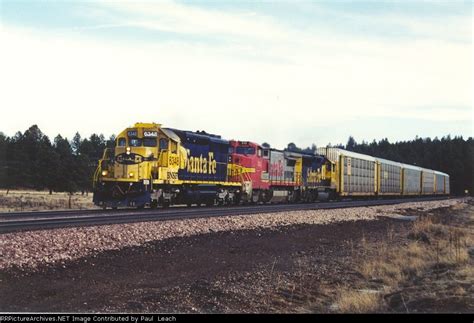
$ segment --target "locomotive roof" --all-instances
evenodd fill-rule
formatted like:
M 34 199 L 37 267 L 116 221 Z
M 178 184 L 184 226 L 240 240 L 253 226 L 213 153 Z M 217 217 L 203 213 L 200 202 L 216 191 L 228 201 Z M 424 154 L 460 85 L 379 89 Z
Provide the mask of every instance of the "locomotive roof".
M 221 136 L 210 134 L 204 132 L 198 131 L 200 132 L 195 132 L 186 130 L 170 129 L 168 130 L 170 130 L 177 134 L 181 139 L 182 140 L 197 139 L 210 141 L 214 143 L 221 144 L 229 144 L 229 141 L 221 138 Z
M 285 150 L 281 152 L 284 152 L 287 156 L 294 157 L 305 157 L 312 158 L 316 157 L 323 158 L 323 156 L 319 154 L 315 153 L 302 152 L 298 152 Z
M 160 128 L 163 133 L 170 138 L 174 140 L 174 141 L 181 142 L 181 139 L 175 133 L 172 129 L 164 128 Z

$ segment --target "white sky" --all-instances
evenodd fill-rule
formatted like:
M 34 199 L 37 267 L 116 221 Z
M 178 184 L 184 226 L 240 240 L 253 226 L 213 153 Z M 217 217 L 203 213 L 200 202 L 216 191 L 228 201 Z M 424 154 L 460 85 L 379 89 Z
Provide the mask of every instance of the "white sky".
M 283 23 L 271 15 L 239 10 L 235 11 L 164 2 L 125 3 L 107 2 L 92 6 L 79 14 L 97 19 L 97 24 L 82 25 L 72 28 L 40 28 L 16 21 L 3 20 L 0 32 L 0 130 L 9 136 L 36 123 L 51 138 L 58 133 L 71 138 L 77 130 L 84 136 L 94 133 L 113 134 L 136 122 L 157 122 L 169 127 L 218 133 L 226 138 L 269 142 L 276 147 L 282 147 L 292 141 L 300 146 L 344 142 L 352 134 L 358 141 L 375 139 L 406 140 L 415 137 L 454 135 L 473 136 L 473 111 L 472 16 L 427 17 L 418 21 L 396 14 L 382 14 L 370 17 L 340 12 L 331 12 L 344 20 L 364 21 L 371 18 L 371 24 L 393 24 L 408 34 L 402 37 L 365 37 L 324 28 L 324 23 L 302 28 Z M 120 37 L 121 28 L 131 28 L 148 36 Z M 111 30 L 110 34 L 99 33 Z

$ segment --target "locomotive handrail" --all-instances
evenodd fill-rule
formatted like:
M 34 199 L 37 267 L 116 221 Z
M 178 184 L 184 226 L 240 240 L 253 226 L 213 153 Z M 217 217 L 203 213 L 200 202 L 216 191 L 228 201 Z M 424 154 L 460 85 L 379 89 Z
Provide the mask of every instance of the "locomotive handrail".
M 108 160 L 110 152 L 114 150 L 113 148 L 105 148 L 101 159 L 99 159 L 96 169 L 93 176 L 93 189 L 95 189 L 98 181 L 99 179 L 99 175 L 101 172 L 102 166 L 102 162 Z
M 101 166 L 100 165 L 100 160 L 98 165 L 99 166 L 97 166 L 93 176 L 93 189 L 95 189 L 97 184 L 99 175 L 97 174 L 99 174 L 99 170 Z

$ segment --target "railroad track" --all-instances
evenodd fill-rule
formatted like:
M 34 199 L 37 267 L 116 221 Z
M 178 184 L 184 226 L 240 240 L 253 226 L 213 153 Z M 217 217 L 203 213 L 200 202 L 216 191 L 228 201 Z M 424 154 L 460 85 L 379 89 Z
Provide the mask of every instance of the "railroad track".
M 425 198 L 376 200 L 360 200 L 318 203 L 296 204 L 258 205 L 227 207 L 196 207 L 192 208 L 180 207 L 175 207 L 167 209 L 141 210 L 120 210 L 116 211 L 90 210 L 49 211 L 31 212 L 0 213 L 0 233 L 58 228 L 77 226 L 88 226 L 129 223 L 183 219 L 202 218 L 225 216 L 257 214 L 258 213 L 269 213 L 305 210 L 330 209 L 374 206 L 381 205 L 387 205 L 411 202 L 429 201 L 447 199 L 447 197 L 429 197 Z

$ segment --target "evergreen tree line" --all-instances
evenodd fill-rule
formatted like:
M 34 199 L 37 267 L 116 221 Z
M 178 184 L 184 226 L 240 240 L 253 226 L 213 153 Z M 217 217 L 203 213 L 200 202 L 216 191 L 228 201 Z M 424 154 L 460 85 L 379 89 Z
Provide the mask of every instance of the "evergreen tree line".
M 102 134 L 93 134 L 88 138 L 82 139 L 78 132 L 71 141 L 57 134 L 52 143 L 49 138 L 41 132 L 37 125 L 33 125 L 23 133 L 18 132 L 12 137 L 8 137 L 0 132 L 0 187 L 4 189 L 12 189 L 21 188 L 74 193 L 79 191 L 83 193 L 92 190 L 92 177 L 105 148 L 114 146 L 115 136 L 105 139 Z M 453 137 L 447 136 L 440 139 L 419 138 L 409 141 L 390 143 L 386 138 L 379 141 L 357 143 L 355 139 L 351 136 L 345 146 L 341 144 L 333 146 L 356 152 L 400 162 L 441 171 L 449 174 L 451 181 L 451 193 L 457 195 L 464 195 L 466 189 L 472 196 L 474 191 L 474 140 L 471 136 L 466 140 L 461 137 Z M 299 148 L 291 142 L 285 150 L 299 152 L 314 152 L 316 148 L 315 144 L 304 149 Z M 266 142 L 264 146 L 271 147 Z
M 12 137 L 8 137 L 0 132 L 0 187 L 6 189 L 31 189 L 42 190 L 47 189 L 50 193 L 54 191 L 71 193 L 80 191 L 83 193 L 92 190 L 92 178 L 97 166 L 97 162 L 102 156 L 105 147 L 113 147 L 115 138 L 113 136 L 107 140 L 101 135 L 93 134 L 88 138 L 82 139 L 78 132 L 71 141 L 58 135 L 54 138 L 53 142 L 41 132 L 37 125 L 33 125 L 23 133 L 18 132 Z

